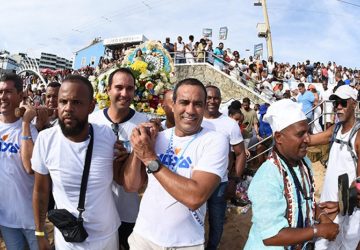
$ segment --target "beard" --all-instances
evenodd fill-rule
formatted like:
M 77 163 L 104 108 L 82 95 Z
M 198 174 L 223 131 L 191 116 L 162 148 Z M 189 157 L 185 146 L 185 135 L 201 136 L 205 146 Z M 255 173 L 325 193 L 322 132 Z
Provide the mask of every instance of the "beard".
M 87 119 L 83 120 L 76 120 L 76 122 L 75 126 L 71 127 L 67 127 L 61 119 L 59 119 L 59 125 L 65 137 L 70 136 L 74 136 L 78 135 L 84 130 L 88 123 L 88 121 Z

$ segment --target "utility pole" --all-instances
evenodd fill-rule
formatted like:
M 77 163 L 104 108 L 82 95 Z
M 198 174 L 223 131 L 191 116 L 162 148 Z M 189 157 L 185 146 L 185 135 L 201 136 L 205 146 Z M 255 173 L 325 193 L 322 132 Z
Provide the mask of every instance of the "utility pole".
M 273 52 L 272 41 L 270 25 L 268 15 L 267 9 L 266 0 L 258 0 L 258 2 L 254 3 L 254 6 L 262 6 L 263 14 L 265 23 L 258 23 L 257 27 L 258 29 L 258 35 L 259 37 L 263 37 L 266 39 L 267 49 L 267 53 L 268 57 L 273 57 Z

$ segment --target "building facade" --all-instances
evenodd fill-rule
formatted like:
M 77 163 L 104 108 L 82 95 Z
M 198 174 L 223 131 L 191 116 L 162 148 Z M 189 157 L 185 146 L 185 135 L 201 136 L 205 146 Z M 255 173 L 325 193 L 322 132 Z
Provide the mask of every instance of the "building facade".
M 72 69 L 72 61 L 62 57 L 60 57 L 54 54 L 46 53 L 42 52 L 40 58 L 39 63 L 39 67 L 40 69 L 44 69 L 46 68 L 54 70 L 59 69 Z
M 76 70 L 86 66 L 91 66 L 95 67 L 97 66 L 99 62 L 101 57 L 104 55 L 105 51 L 105 47 L 102 40 L 95 42 L 84 48 L 76 52 L 75 53 L 75 57 L 73 67 Z

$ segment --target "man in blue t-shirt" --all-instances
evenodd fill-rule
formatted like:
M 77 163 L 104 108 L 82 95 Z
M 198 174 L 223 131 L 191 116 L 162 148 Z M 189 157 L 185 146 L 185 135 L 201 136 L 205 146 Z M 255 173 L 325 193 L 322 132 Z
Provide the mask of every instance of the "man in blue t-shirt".
M 298 85 L 298 89 L 300 93 L 298 97 L 298 102 L 302 104 L 302 110 L 305 114 L 307 118 L 308 123 L 312 121 L 313 117 L 313 111 L 310 110 L 314 107 L 313 106 L 315 98 L 314 94 L 311 92 L 306 90 L 305 87 L 304 83 L 299 83 Z
M 220 42 L 218 47 L 215 48 L 214 53 L 214 67 L 218 68 L 219 70 L 223 70 L 224 65 L 223 60 L 224 51 L 223 50 L 224 44 L 221 42 Z

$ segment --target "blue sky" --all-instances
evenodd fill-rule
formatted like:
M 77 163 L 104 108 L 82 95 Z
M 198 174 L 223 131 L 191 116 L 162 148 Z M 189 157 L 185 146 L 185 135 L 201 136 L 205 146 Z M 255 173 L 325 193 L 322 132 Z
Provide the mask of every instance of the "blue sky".
M 263 21 L 262 8 L 253 6 L 254 0 L 227 0 L 219 1 L 209 0 L 183 1 L 167 0 L 105 0 L 101 1 L 89 0 L 55 0 L 51 1 L 35 0 L 13 0 L 2 2 L 0 6 L 1 15 L 0 48 L 8 50 L 12 53 L 26 52 L 31 56 L 39 56 L 40 52 L 47 52 L 70 58 L 74 52 L 88 45 L 93 38 L 98 37 L 107 38 L 138 34 L 143 34 L 150 39 L 163 40 L 168 36 L 174 41 L 179 34 L 187 41 L 188 35 L 193 34 L 196 41 L 201 38 L 203 28 L 213 28 L 213 43 L 218 44 L 218 32 L 220 27 L 227 26 L 229 31 L 225 46 L 240 52 L 241 57 L 248 57 L 253 51 L 254 44 L 263 43 L 266 56 L 266 47 L 265 40 L 257 37 L 256 24 Z M 276 61 L 295 63 L 306 60 L 326 62 L 330 60 L 342 65 L 360 69 L 360 37 L 359 20 L 360 8 L 337 0 L 268 0 L 267 4 L 273 40 L 274 56 Z M 345 0 L 349 2 L 360 5 L 359 0 Z

